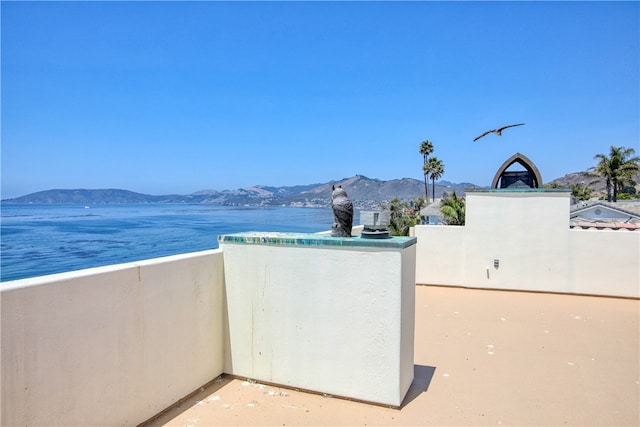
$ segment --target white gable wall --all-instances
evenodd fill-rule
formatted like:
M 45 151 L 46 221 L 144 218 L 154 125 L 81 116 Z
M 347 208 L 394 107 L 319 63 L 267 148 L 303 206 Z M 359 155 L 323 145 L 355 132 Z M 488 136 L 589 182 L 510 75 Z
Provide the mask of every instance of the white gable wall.
M 618 219 L 624 221 L 628 219 L 633 216 L 616 210 L 610 209 L 605 206 L 597 205 L 599 206 L 593 206 L 587 209 L 572 213 L 572 217 L 578 216 L 582 218 L 588 219 L 599 220 L 605 220 Z

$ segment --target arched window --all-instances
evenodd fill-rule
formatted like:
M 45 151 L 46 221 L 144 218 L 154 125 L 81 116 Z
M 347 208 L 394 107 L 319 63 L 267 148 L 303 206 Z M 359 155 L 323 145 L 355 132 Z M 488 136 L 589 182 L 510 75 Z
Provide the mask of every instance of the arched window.
M 504 162 L 502 166 L 498 170 L 495 175 L 492 184 L 492 188 L 496 189 L 513 188 L 540 188 L 542 185 L 542 179 L 538 168 L 524 155 L 520 153 L 516 153 Z M 508 168 L 515 164 L 517 163 L 524 167 L 525 171 L 507 171 Z

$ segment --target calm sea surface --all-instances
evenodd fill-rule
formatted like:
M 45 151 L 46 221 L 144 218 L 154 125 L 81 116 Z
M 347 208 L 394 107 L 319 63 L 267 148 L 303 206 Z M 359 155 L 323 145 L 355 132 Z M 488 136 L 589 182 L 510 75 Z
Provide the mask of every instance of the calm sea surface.
M 107 265 L 217 248 L 217 235 L 246 231 L 274 231 L 315 232 L 329 230 L 333 221 L 331 208 L 253 207 L 229 207 L 205 205 L 186 205 L 168 204 L 160 205 L 57 206 L 53 205 L 1 205 L 1 232 L 0 273 L 1 281 L 5 281 Z

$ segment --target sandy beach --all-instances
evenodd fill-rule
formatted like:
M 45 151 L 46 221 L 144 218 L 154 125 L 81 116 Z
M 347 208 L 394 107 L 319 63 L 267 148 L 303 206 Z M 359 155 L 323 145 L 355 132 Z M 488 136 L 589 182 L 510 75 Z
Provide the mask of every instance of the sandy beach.
M 415 380 L 401 408 L 396 409 L 258 383 L 245 379 L 222 377 L 146 424 L 150 426 L 294 425 L 382 425 L 429 426 L 454 425 L 524 425 L 581 426 L 640 425 L 640 300 L 629 299 L 423 286 L 416 287 Z

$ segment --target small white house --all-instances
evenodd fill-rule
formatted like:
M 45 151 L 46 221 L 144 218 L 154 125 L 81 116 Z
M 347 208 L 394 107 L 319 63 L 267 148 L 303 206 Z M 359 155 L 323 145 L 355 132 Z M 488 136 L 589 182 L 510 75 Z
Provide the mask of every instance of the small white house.
M 640 223 L 640 215 L 638 212 L 640 207 L 640 203 L 636 202 L 621 202 L 611 203 L 599 201 L 595 203 L 583 202 L 572 206 L 570 216 L 572 221 L 584 220 L 588 221 L 611 222 L 634 223 Z
M 434 202 L 425 207 L 421 209 L 420 214 L 424 219 L 423 224 L 436 225 L 440 224 L 444 224 L 443 216 L 440 210 L 441 199 L 436 199 Z

